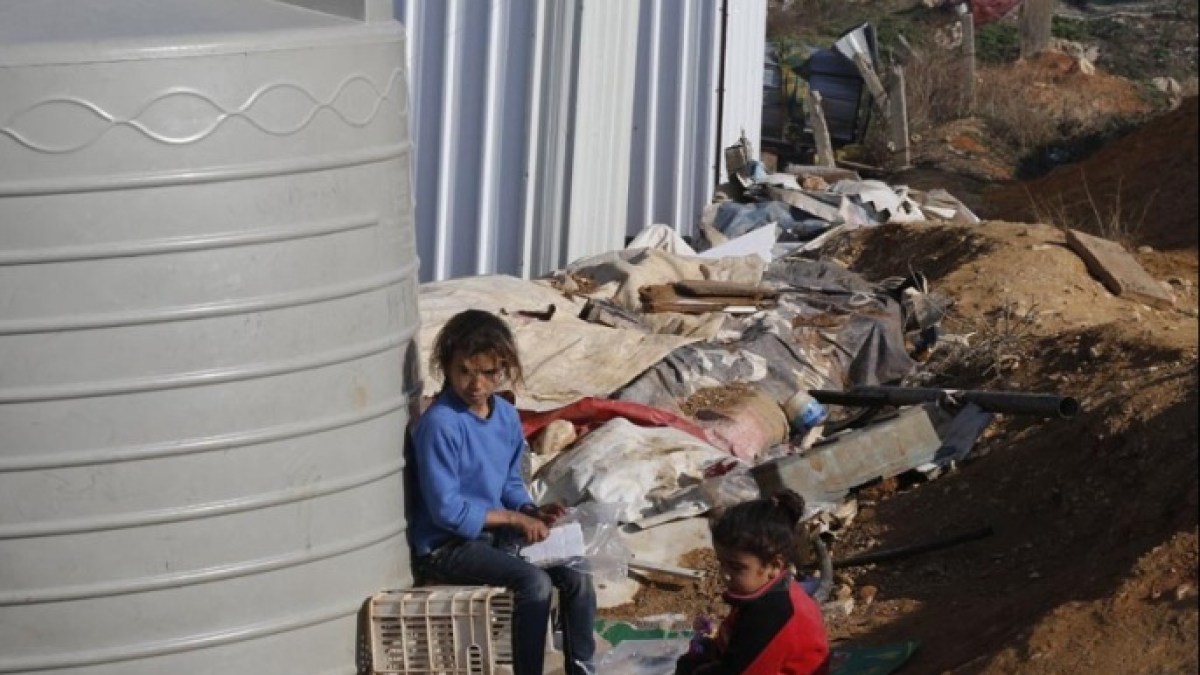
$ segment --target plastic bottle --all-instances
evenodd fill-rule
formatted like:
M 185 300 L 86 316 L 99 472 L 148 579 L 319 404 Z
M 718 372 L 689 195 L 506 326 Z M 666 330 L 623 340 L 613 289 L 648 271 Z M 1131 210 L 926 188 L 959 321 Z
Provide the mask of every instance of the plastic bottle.
M 824 421 L 828 414 L 826 407 L 815 399 L 805 390 L 800 390 L 787 400 L 783 407 L 792 430 L 793 434 L 803 434 Z

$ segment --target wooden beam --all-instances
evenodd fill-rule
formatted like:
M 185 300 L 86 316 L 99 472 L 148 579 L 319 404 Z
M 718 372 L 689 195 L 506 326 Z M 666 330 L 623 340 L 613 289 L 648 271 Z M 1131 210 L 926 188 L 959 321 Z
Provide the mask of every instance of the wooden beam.
M 888 146 L 891 153 L 893 162 L 899 165 L 891 168 L 909 168 L 911 160 L 904 71 L 902 66 L 897 65 L 892 67 L 889 79 L 889 91 L 890 113 L 888 120 L 890 135 Z
M 972 13 L 968 10 L 959 15 L 962 31 L 963 91 L 963 100 L 962 115 L 970 116 L 975 106 L 976 60 L 975 33 Z
M 653 572 L 694 579 L 702 579 L 705 575 L 704 571 L 687 568 L 641 560 L 632 560 L 627 563 L 630 568 L 643 571 Z
M 882 83 L 870 62 L 864 54 L 856 52 L 853 61 L 873 98 L 874 103 L 883 115 L 888 115 L 888 95 Z
M 816 155 L 813 162 L 818 166 L 835 167 L 835 158 L 827 124 L 824 116 L 821 97 L 820 93 L 810 88 L 806 98 L 806 112 L 808 119 L 808 124 L 812 132 L 816 149 Z

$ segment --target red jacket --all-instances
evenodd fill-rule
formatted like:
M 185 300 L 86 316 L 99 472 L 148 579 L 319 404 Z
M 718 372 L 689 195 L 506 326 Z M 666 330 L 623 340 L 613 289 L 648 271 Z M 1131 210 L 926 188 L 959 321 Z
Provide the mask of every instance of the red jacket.
M 733 608 L 722 623 L 716 640 L 710 643 L 711 651 L 702 657 L 686 656 L 680 660 L 676 672 L 700 675 L 827 675 L 829 668 L 829 650 L 826 632 L 818 605 L 789 574 L 783 574 L 780 579 L 750 596 L 736 596 L 726 592 L 725 599 Z

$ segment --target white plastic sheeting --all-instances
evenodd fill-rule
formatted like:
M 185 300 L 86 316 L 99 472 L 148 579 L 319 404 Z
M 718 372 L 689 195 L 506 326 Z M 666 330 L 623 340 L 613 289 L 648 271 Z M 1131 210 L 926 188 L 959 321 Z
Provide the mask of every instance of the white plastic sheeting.
M 396 17 L 408 28 L 417 235 L 422 281 L 494 273 L 528 277 L 544 274 L 576 258 L 620 247 L 626 237 L 653 223 L 663 223 L 690 235 L 721 174 L 720 148 L 735 142 L 742 132 L 757 145 L 761 118 L 762 55 L 766 15 L 766 0 L 395 0 Z
M 505 316 L 514 334 L 524 370 L 525 386 L 516 389 L 517 405 L 524 410 L 549 410 L 567 405 L 587 396 L 606 397 L 679 347 L 696 341 L 701 338 L 648 333 L 624 328 L 610 328 L 578 318 L 580 300 L 569 300 L 543 282 L 529 281 L 501 275 L 493 275 L 428 283 L 420 285 L 418 301 L 421 309 L 419 344 L 423 362 L 427 360 L 438 332 L 452 316 L 466 309 L 480 309 Z M 433 396 L 441 387 L 441 375 L 435 372 L 424 377 L 424 392 Z M 520 315 L 521 310 L 546 310 L 550 305 L 556 308 L 549 321 Z

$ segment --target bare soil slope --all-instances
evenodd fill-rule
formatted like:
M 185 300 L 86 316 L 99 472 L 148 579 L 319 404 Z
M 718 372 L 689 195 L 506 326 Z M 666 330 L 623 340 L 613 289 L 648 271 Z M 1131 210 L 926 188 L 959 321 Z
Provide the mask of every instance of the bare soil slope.
M 1070 422 L 1004 417 L 994 424 L 974 461 L 938 481 L 902 490 L 867 508 L 840 547 L 839 557 L 875 548 L 901 546 L 990 525 L 996 535 L 974 543 L 852 573 L 846 581 L 878 588 L 874 603 L 832 623 L 833 636 L 865 643 L 918 638 L 924 644 L 910 672 L 1172 673 L 1197 671 L 1197 439 L 1195 267 L 1177 269 L 1180 308 L 1161 312 L 1109 295 L 1064 245 L 1062 234 L 1053 227 L 992 222 L 976 228 L 890 227 L 870 231 L 847 255 L 857 268 L 875 277 L 919 268 L 932 276 L 933 284 L 958 300 L 947 327 L 972 336 L 967 342 L 1011 356 L 993 376 L 954 368 L 965 352 L 947 350 L 928 364 L 957 386 L 1059 392 L 1079 398 L 1084 412 Z
M 1176 111 L 1151 121 L 1083 162 L 1034 181 L 984 192 L 990 215 L 1015 220 L 1055 215 L 1058 223 L 1132 241 L 1138 262 L 1175 292 L 1176 308 L 1159 311 L 1109 294 L 1067 247 L 1058 227 L 993 221 L 973 228 L 922 226 L 876 228 L 846 242 L 839 254 L 853 268 L 875 279 L 921 269 L 938 289 L 957 300 L 945 327 L 967 338 L 968 348 L 944 348 L 926 365 L 943 383 L 961 387 L 1060 392 L 1080 399 L 1084 411 L 1071 421 L 1003 417 L 990 428 L 974 459 L 944 479 L 890 493 L 885 485 L 866 493 L 878 497 L 839 544 L 838 558 L 871 549 L 908 545 L 990 524 L 996 535 L 959 547 L 853 572 L 839 579 L 849 585 L 874 587 L 874 603 L 859 602 L 850 615 L 831 621 L 833 637 L 867 643 L 919 638 L 923 646 L 906 673 L 1197 673 L 1197 452 L 1197 110 L 1194 96 Z M 1132 214 L 1142 214 L 1137 231 L 1126 227 Z M 1051 214 L 1044 205 L 1056 203 L 1066 208 Z
M 1032 221 L 1051 217 L 1103 235 L 1128 234 L 1131 240 L 1158 248 L 1195 251 L 1197 244 L 1197 218 L 1200 213 L 1195 184 L 1197 173 L 1197 97 L 1186 98 L 1180 107 L 1103 148 L 1082 162 L 1063 167 L 1035 181 L 1005 185 L 984 193 L 983 216 Z

